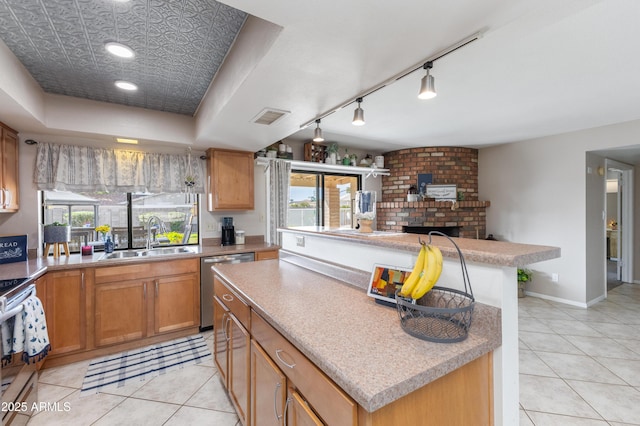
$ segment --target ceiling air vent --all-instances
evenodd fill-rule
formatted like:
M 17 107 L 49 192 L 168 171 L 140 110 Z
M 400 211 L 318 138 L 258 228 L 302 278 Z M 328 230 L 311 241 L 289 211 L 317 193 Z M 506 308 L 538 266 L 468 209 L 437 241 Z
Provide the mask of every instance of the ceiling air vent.
M 272 108 L 266 108 L 259 113 L 259 114 L 254 117 L 252 121 L 257 124 L 270 125 L 274 123 L 290 112 L 290 111 L 279 110 Z

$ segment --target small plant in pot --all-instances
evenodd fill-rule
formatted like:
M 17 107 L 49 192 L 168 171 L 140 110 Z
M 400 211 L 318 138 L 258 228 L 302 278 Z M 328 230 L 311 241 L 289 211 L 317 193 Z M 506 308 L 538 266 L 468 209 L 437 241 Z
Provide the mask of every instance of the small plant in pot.
M 71 238 L 71 226 L 64 223 L 55 222 L 43 226 L 43 238 L 45 243 L 62 243 L 69 242 Z
M 518 284 L 518 297 L 520 298 L 525 297 L 525 289 L 526 283 L 532 280 L 533 274 L 531 270 L 523 268 L 517 268 Z

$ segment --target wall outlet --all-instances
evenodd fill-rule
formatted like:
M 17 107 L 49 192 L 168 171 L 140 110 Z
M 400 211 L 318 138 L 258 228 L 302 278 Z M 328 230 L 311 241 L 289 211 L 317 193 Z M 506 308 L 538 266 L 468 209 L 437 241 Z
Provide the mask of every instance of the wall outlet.
M 305 245 L 305 240 L 304 236 L 296 236 L 296 245 L 300 247 L 304 247 Z
M 559 274 L 557 273 L 552 273 L 551 278 L 553 283 L 554 282 L 559 282 Z

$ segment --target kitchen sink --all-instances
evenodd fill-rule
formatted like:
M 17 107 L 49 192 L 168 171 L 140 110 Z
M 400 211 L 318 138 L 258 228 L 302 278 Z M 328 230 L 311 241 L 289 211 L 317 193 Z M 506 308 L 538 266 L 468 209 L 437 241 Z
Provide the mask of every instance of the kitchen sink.
M 136 251 L 116 251 L 118 252 L 107 253 L 109 254 L 105 253 L 101 258 L 101 260 L 114 259 L 119 259 L 136 257 L 140 256 L 140 253 Z
M 106 260 L 121 259 L 141 257 L 177 254 L 186 253 L 195 253 L 191 249 L 184 247 L 164 247 L 162 248 L 155 248 L 147 250 L 140 250 L 118 251 L 106 254 L 106 252 L 99 260 Z
M 185 247 L 166 247 L 164 248 L 156 248 L 139 252 L 141 256 L 146 256 L 167 255 L 172 254 L 189 253 L 193 253 L 193 251 Z

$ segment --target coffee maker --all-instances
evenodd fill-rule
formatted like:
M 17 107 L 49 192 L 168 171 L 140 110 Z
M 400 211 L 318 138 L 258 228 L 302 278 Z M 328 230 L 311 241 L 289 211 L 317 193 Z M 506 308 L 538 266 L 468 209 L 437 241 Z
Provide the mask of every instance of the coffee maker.
M 223 246 L 235 245 L 235 232 L 233 222 L 233 217 L 223 217 L 222 228 L 222 233 L 221 242 Z

